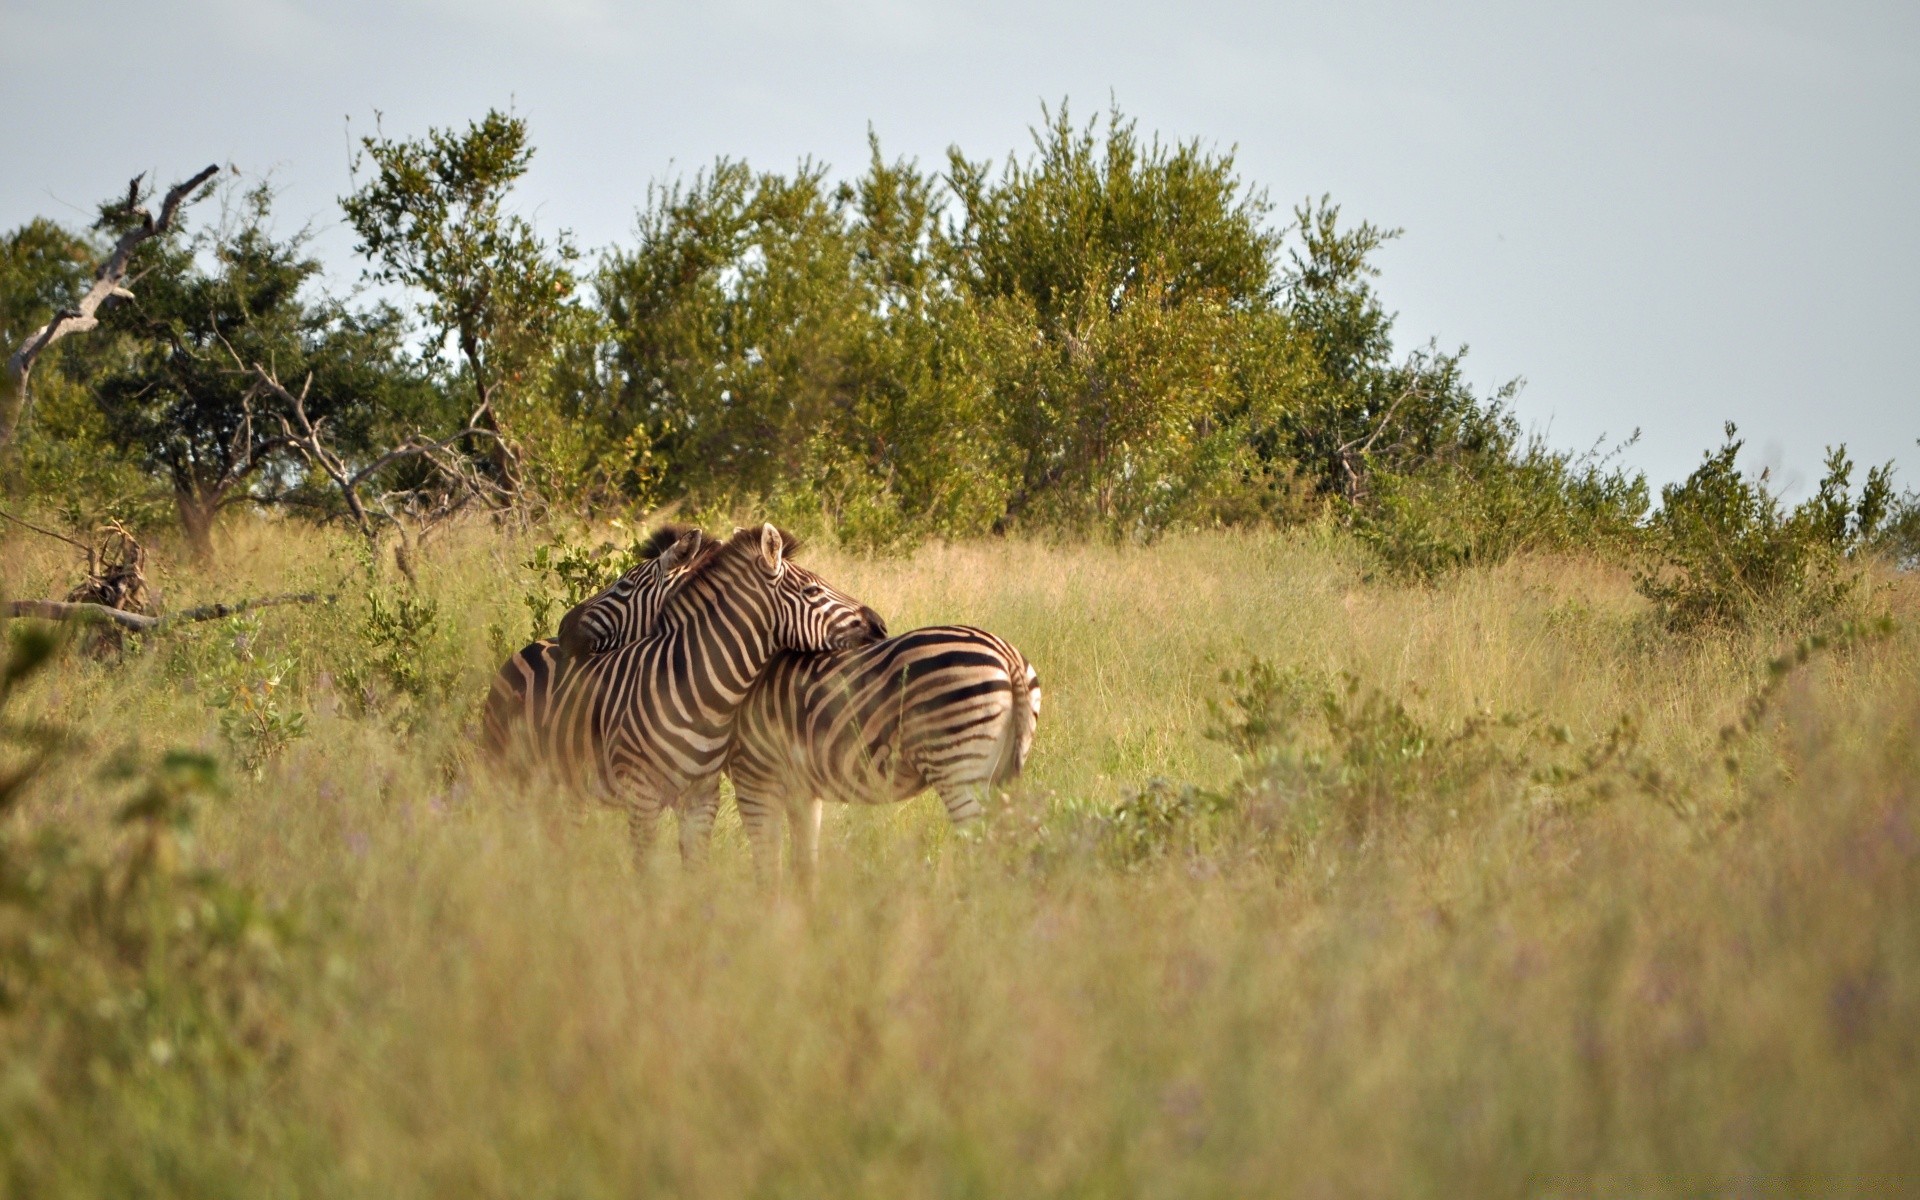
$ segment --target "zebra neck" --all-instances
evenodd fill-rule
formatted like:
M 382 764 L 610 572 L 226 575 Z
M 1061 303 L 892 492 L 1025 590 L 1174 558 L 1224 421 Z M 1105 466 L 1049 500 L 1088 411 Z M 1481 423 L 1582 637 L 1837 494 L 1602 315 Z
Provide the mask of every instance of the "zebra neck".
M 688 674 L 724 706 L 737 704 L 771 661 L 776 650 L 773 633 L 774 613 L 765 578 L 750 561 L 719 562 L 680 588 L 658 620 L 669 640 L 679 642 L 672 657 L 680 660 Z

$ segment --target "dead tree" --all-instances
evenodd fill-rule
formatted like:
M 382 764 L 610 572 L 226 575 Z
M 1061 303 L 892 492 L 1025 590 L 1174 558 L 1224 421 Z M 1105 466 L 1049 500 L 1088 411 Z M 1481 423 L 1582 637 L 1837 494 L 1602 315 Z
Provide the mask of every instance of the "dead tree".
M 1424 394 L 1417 384 L 1408 387 L 1395 397 L 1369 435 L 1351 439 L 1335 449 L 1334 456 L 1344 476 L 1341 483 L 1342 493 L 1347 501 L 1356 504 L 1364 502 L 1369 496 L 1369 456 L 1378 440 L 1391 424 L 1402 403 L 1410 397 Z
M 133 256 L 142 243 L 164 234 L 172 225 L 181 205 L 219 171 L 216 163 L 167 191 L 157 218 L 140 204 L 143 173 L 129 182 L 126 206 L 135 223 L 119 238 L 112 251 L 96 270 L 93 284 L 74 308 L 61 310 L 30 335 L 8 358 L 4 375 L 0 382 L 0 451 L 10 443 L 27 408 L 29 379 L 36 360 L 54 343 L 71 334 L 89 331 L 99 326 L 98 309 L 111 297 L 127 298 L 132 295 L 125 283 Z
M 356 469 L 327 441 L 325 417 L 310 420 L 305 404 L 313 377 L 308 376 L 297 393 L 286 387 L 273 372 L 257 362 L 251 365 L 260 392 L 277 398 L 289 412 L 278 416 L 283 432 L 281 443 L 295 449 L 310 466 L 319 470 L 332 482 L 356 530 L 377 553 L 383 525 L 391 525 L 400 536 L 395 562 L 410 581 L 414 578 L 413 551 L 419 537 L 481 496 L 505 503 L 513 500 L 513 492 L 485 477 L 457 447 L 462 441 L 500 439 L 498 434 L 477 424 L 478 415 L 454 435 L 437 441 L 416 433 Z M 394 463 L 417 458 L 429 461 L 450 486 L 432 495 L 418 491 L 365 495 L 366 486 Z M 413 518 L 420 532 L 411 534 L 396 507 Z

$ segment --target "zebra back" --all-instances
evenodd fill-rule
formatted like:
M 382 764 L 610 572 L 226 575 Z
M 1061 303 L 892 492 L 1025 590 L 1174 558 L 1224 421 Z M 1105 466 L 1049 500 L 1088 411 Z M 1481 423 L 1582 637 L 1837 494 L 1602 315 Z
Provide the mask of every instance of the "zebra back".
M 737 721 L 727 763 L 746 818 L 750 806 L 774 799 L 793 803 L 816 797 L 870 803 L 901 801 L 930 786 L 938 790 L 955 820 L 978 815 L 984 791 L 1017 778 L 1031 747 L 1042 698 L 1037 672 L 1018 650 L 992 633 L 966 626 L 939 626 L 917 630 L 861 648 L 811 655 L 778 655 L 749 694 Z

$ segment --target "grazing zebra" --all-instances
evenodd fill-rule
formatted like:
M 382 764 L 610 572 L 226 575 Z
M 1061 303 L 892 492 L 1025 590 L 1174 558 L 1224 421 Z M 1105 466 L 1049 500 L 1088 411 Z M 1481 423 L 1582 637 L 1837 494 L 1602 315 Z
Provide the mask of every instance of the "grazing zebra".
M 906 800 L 931 787 L 939 794 L 950 820 L 956 825 L 981 815 L 986 796 L 1018 775 L 1030 750 L 1042 702 L 1037 671 L 1013 646 L 988 632 L 966 626 L 936 626 L 914 631 L 863 647 L 810 654 L 778 655 L 750 692 L 737 717 L 726 765 L 758 869 L 777 871 L 779 833 L 772 809 L 783 811 L 790 829 L 794 870 L 809 887 L 817 858 L 822 799 L 875 805 Z
M 603 594 L 568 614 L 556 643 L 528 647 L 502 668 L 489 701 L 489 743 L 504 752 L 525 746 L 535 762 L 554 771 L 566 784 L 627 808 L 636 855 L 646 858 L 663 807 L 679 810 L 682 857 L 697 860 L 706 847 L 717 802 L 717 781 L 736 712 L 756 678 L 778 651 L 848 649 L 885 636 L 879 616 L 789 560 L 798 542 L 769 524 L 757 530 L 738 530 L 724 542 L 699 544 L 682 560 L 679 536 L 651 560 L 655 564 L 672 552 L 683 565 L 641 565 Z M 588 606 L 633 602 L 656 605 L 657 614 L 639 639 L 598 652 L 565 653 L 592 644 L 604 626 Z M 515 679 L 535 685 L 516 698 Z

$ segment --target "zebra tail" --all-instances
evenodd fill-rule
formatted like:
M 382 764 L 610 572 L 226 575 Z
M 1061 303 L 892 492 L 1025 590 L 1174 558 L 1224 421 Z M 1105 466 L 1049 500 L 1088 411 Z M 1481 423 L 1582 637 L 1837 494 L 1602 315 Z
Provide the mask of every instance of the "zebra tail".
M 1022 658 L 1016 661 L 1009 672 L 1012 694 L 1012 705 L 998 745 L 996 760 L 990 779 L 993 786 L 1003 786 L 1018 778 L 1031 744 L 1037 719 L 1039 683 L 1035 669 Z

